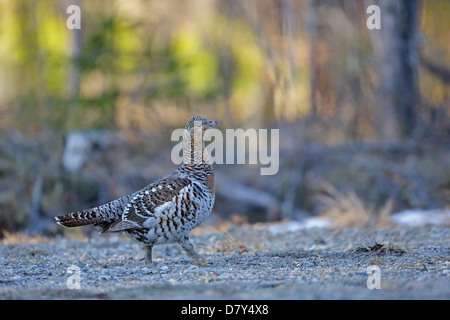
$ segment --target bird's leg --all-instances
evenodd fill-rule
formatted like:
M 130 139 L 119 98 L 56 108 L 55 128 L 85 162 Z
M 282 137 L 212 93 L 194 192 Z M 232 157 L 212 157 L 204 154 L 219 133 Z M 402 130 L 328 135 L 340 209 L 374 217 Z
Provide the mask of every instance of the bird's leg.
M 200 266 L 203 266 L 207 264 L 207 262 L 201 255 L 196 252 L 193 245 L 190 240 L 186 236 L 180 243 L 183 249 L 186 251 L 187 255 L 193 259 L 193 263 Z
M 146 254 L 146 261 L 148 264 L 152 264 L 153 263 L 152 260 L 152 251 L 153 245 L 147 245 L 145 246 Z

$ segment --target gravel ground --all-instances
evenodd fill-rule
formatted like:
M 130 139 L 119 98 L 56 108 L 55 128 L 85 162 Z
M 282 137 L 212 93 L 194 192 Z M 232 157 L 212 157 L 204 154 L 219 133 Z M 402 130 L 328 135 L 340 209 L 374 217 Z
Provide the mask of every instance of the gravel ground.
M 412 228 L 360 229 L 312 229 L 276 234 L 269 233 L 267 225 L 242 227 L 235 226 L 224 232 L 209 228 L 199 229 L 191 238 L 198 251 L 208 260 L 208 266 L 194 266 L 178 244 L 156 245 L 153 251 L 154 265 L 146 265 L 140 244 L 120 235 L 94 235 L 90 238 L 76 239 L 71 233 L 65 238 L 50 239 L 37 244 L 25 243 L 0 243 L 0 299 L 7 299 L 253 299 L 450 299 L 450 268 L 449 228 L 432 226 Z M 367 283 L 368 277 L 367 268 L 372 265 L 379 267 L 381 289 L 368 290 Z M 79 275 L 80 289 L 69 289 L 67 282 Z M 391 244 L 389 252 L 373 245 L 377 244 Z M 67 273 L 69 266 L 75 266 L 75 273 Z

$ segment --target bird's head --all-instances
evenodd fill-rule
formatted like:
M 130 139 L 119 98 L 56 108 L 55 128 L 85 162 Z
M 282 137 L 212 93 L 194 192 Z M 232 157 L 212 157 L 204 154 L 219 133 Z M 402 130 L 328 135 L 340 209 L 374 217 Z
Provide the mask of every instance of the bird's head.
M 217 121 L 211 120 L 208 119 L 201 116 L 196 116 L 194 117 L 193 117 L 188 121 L 186 125 L 185 130 L 190 134 L 194 133 L 194 131 L 200 132 L 199 129 L 201 129 L 202 135 L 207 130 L 212 127 L 219 124 Z

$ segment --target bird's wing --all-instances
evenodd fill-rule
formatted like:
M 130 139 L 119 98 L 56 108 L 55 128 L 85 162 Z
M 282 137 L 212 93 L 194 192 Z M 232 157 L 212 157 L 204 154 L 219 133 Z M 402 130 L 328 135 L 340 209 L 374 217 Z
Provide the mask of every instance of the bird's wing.
M 181 194 L 182 189 L 188 187 L 192 187 L 192 180 L 188 178 L 165 178 L 151 184 L 134 194 L 134 195 L 126 205 L 124 212 L 121 218 L 109 224 L 103 226 L 102 233 L 107 232 L 111 232 L 122 231 L 128 229 L 142 228 L 144 223 L 147 219 L 159 214 L 164 213 L 164 209 L 173 202 L 173 199 Z

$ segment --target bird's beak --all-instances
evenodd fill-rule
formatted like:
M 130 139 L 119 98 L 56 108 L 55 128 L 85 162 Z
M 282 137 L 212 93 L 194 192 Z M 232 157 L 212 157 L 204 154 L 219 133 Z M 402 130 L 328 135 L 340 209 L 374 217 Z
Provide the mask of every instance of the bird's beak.
M 209 127 L 213 127 L 214 126 L 219 125 L 219 122 L 211 120 L 210 119 L 209 126 Z

